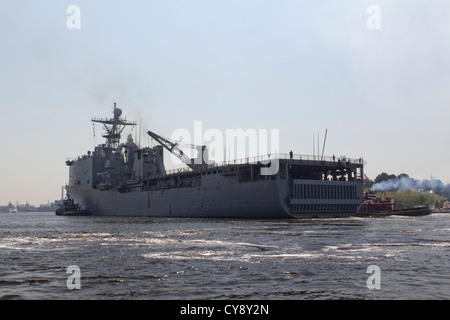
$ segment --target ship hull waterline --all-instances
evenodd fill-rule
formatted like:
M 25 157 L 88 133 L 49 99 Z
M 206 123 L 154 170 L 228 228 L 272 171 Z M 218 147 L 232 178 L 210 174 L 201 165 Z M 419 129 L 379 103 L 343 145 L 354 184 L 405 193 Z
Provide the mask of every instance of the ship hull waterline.
M 133 216 L 166 217 L 215 218 L 283 219 L 302 218 L 338 218 L 354 216 L 358 212 L 360 205 L 355 204 L 356 210 L 336 212 L 309 212 L 293 213 L 290 205 L 289 186 L 285 180 L 273 179 L 274 180 L 259 181 L 250 183 L 232 184 L 228 188 L 226 184 L 194 187 L 190 188 L 179 188 L 156 190 L 151 190 L 122 193 L 117 190 L 81 189 L 76 186 L 67 187 L 68 193 L 93 216 Z

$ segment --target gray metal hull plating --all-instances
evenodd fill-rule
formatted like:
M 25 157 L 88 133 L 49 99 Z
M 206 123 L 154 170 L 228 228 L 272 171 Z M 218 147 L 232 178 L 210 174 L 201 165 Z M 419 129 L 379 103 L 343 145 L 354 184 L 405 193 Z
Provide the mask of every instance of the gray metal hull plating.
M 78 186 L 68 187 L 68 191 L 77 203 L 94 215 L 123 216 L 175 217 L 230 218 L 268 218 L 272 219 L 328 217 L 346 217 L 355 215 L 360 209 L 360 198 L 346 201 L 354 204 L 351 210 L 344 210 L 337 212 L 318 211 L 314 212 L 295 212 L 295 207 L 292 203 L 303 203 L 307 206 L 312 200 L 308 199 L 300 200 L 292 197 L 287 180 L 275 179 L 245 183 L 237 183 L 234 179 L 223 177 L 219 180 L 212 175 L 209 182 L 197 187 L 139 191 L 124 193 L 114 190 L 82 189 Z M 346 202 L 342 200 L 335 201 L 327 200 L 333 208 L 338 207 L 339 203 Z M 362 193 L 362 187 L 358 186 L 357 194 Z M 324 200 L 316 201 L 314 203 L 324 203 Z
M 249 183 L 216 184 L 209 184 L 196 187 L 141 191 L 135 192 L 121 193 L 114 189 L 102 191 L 97 189 L 83 190 L 76 186 L 67 188 L 74 200 L 94 215 L 133 216 L 174 217 L 199 217 L 222 218 L 228 217 L 239 218 L 289 218 L 288 209 L 283 207 L 280 191 L 283 187 L 283 181 L 275 180 L 269 180 Z

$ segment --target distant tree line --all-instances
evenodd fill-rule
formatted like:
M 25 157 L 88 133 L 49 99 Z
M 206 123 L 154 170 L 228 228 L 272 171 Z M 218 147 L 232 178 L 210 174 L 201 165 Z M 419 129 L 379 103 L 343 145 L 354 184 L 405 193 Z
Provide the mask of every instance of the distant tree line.
M 388 174 L 385 172 L 381 172 L 374 180 L 375 184 L 376 183 L 387 180 L 394 179 L 399 179 L 403 177 L 407 178 L 411 177 L 408 174 L 404 173 L 402 173 L 396 176 L 395 174 Z

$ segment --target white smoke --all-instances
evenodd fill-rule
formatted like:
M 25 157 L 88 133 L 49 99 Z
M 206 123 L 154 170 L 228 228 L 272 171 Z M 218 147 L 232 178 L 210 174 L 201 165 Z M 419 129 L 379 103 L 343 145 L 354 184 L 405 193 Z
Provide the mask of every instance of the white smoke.
M 384 192 L 389 191 L 397 191 L 414 190 L 433 191 L 441 195 L 450 195 L 450 184 L 444 185 L 442 181 L 438 179 L 426 180 L 419 180 L 408 177 L 403 176 L 403 177 L 386 180 L 376 183 L 372 186 L 371 190 L 374 191 Z

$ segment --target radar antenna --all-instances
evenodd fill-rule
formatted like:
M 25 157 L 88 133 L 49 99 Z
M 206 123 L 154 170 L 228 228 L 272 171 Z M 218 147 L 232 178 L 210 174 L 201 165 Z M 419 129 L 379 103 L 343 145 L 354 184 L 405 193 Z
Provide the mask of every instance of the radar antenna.
M 103 135 L 104 138 L 106 138 L 106 144 L 107 148 L 112 149 L 118 149 L 120 145 L 120 141 L 121 135 L 125 127 L 129 125 L 134 126 L 137 124 L 133 122 L 129 122 L 125 119 L 121 119 L 122 111 L 121 109 L 116 107 L 116 103 L 114 103 L 113 113 L 114 117 L 109 119 L 95 118 L 91 119 L 92 122 L 98 123 L 102 123 L 106 130 L 106 134 Z

